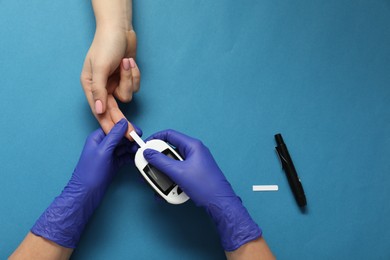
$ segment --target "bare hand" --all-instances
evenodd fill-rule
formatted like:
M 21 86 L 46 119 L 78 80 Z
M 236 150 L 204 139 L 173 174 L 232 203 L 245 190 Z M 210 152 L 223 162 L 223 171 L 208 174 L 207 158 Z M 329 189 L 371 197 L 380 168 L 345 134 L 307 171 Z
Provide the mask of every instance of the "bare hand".
M 140 87 L 140 72 L 134 60 L 136 53 L 136 35 L 133 30 L 127 31 L 126 30 L 101 27 L 97 28 L 93 42 L 86 56 L 81 75 L 81 83 L 90 106 L 93 113 L 99 122 L 105 133 L 108 133 L 112 128 L 120 119 L 125 117 L 119 109 L 115 98 L 123 102 L 130 102 L 134 93 L 138 91 Z M 129 122 L 129 132 L 134 128 Z

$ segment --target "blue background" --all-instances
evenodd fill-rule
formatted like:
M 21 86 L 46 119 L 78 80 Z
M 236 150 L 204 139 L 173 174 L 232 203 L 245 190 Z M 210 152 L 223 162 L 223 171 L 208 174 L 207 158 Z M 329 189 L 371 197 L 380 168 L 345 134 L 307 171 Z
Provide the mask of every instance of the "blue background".
M 257 223 L 263 228 L 265 238 L 276 256 L 281 259 L 390 259 L 390 161 L 390 0 L 274 1 L 178 1 L 134 0 L 134 23 L 138 38 L 137 62 L 142 72 L 141 90 L 130 104 L 123 107 L 126 116 L 142 128 L 145 137 L 160 129 L 173 128 L 200 139 L 210 148 L 219 164 Z M 90 111 L 79 81 L 83 60 L 93 38 L 95 23 L 90 1 L 42 1 L 0 0 L 0 180 L 0 258 L 4 259 L 14 250 L 43 211 L 60 192 L 70 177 L 88 134 L 98 126 Z M 73 259 L 223 259 L 224 254 L 214 227 L 205 213 L 191 202 L 178 206 L 154 202 L 152 191 L 139 180 L 139 175 L 133 166 L 126 166 L 118 175 L 86 229 L 78 248 L 73 255 Z M 278 132 L 282 133 L 295 163 L 307 195 L 308 207 L 306 214 L 301 212 L 295 202 L 274 150 L 274 135 Z M 253 193 L 250 187 L 255 184 L 278 184 L 279 192 Z

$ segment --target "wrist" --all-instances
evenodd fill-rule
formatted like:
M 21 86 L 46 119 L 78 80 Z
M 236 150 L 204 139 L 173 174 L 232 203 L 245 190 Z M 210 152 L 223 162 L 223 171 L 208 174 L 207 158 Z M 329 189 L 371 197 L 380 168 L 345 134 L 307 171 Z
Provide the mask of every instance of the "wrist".
M 258 225 L 254 221 L 249 214 L 247 210 L 243 205 L 239 197 L 235 197 L 219 201 L 218 205 L 214 204 L 211 204 L 207 206 L 206 210 L 213 220 L 216 226 L 221 239 L 221 243 L 225 251 L 233 251 L 245 244 L 262 236 L 262 232 Z
M 85 226 L 99 203 L 95 198 L 100 196 L 96 196 L 90 191 L 85 189 L 80 185 L 76 184 L 71 180 L 59 196 L 54 199 L 54 200 L 35 223 L 31 230 L 32 233 L 54 242 L 59 245 L 68 248 L 75 248 L 80 239 L 80 238 Z
M 133 29 L 132 24 L 132 5 L 131 0 L 113 0 L 109 1 L 105 0 L 92 0 L 92 3 L 96 21 L 96 28 L 109 28 L 114 29 L 119 28 L 123 30 L 129 31 Z

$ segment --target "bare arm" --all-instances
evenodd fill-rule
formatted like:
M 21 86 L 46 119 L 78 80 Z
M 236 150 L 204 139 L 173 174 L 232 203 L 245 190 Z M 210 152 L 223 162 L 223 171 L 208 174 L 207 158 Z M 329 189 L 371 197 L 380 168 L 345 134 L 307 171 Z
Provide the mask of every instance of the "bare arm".
M 56 259 L 60 260 L 65 259 L 69 259 L 74 249 L 63 247 L 51 241 L 35 235 L 29 232 L 23 241 L 19 246 L 9 258 L 11 260 L 23 259 L 25 260 L 32 259 L 51 260 Z
M 131 101 L 134 93 L 138 91 L 140 87 L 140 71 L 135 61 L 136 51 L 136 35 L 133 29 L 132 22 L 132 0 L 92 0 L 92 4 L 96 21 L 96 29 L 93 41 L 85 58 L 80 80 L 88 102 L 94 115 L 105 132 L 108 133 L 111 129 L 120 119 L 125 117 L 118 107 L 117 100 L 126 103 Z M 132 125 L 129 123 L 129 132 L 133 129 Z M 131 138 L 127 133 L 126 137 Z
M 96 20 L 96 27 L 99 28 L 103 26 L 109 26 L 118 27 L 124 30 L 129 31 L 133 29 L 132 24 L 132 0 L 113 0 L 109 1 L 105 0 L 92 0 L 92 3 Z
M 274 255 L 273 255 L 264 238 L 261 237 L 257 239 L 249 242 L 243 245 L 236 250 L 231 252 L 225 252 L 226 255 L 228 260 L 235 260 L 248 259 L 255 260 L 259 259 L 264 260 L 269 260 L 276 259 Z

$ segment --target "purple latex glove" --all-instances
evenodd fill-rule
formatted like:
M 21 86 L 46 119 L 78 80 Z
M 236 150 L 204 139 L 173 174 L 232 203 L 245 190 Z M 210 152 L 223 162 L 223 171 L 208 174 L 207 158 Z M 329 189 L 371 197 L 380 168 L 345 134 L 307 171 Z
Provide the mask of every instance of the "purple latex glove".
M 236 195 L 231 186 L 218 166 L 208 148 L 202 142 L 198 140 L 172 130 L 167 130 L 156 133 L 147 139 L 161 139 L 175 146 L 183 157 L 185 161 L 177 161 L 168 157 L 163 154 L 151 149 L 144 150 L 144 156 L 147 161 L 171 178 L 194 202 L 198 206 L 204 207 L 213 220 L 217 227 L 221 240 L 223 248 L 227 251 L 234 251 L 242 245 L 258 238 L 262 235 L 262 231 L 252 219 L 246 209 L 242 204 L 241 199 Z
M 40 217 L 30 231 L 36 235 L 43 237 L 67 248 L 75 248 L 79 240 L 85 226 L 94 211 L 100 203 L 109 185 L 115 174 L 122 165 L 133 160 L 133 155 L 138 148 L 135 144 L 124 138 L 128 125 L 127 120 L 123 119 L 118 122 L 106 136 L 101 128 L 90 134 L 86 141 L 82 154 L 70 180 L 62 192 L 52 203 Z M 136 131 L 140 134 L 140 129 Z

